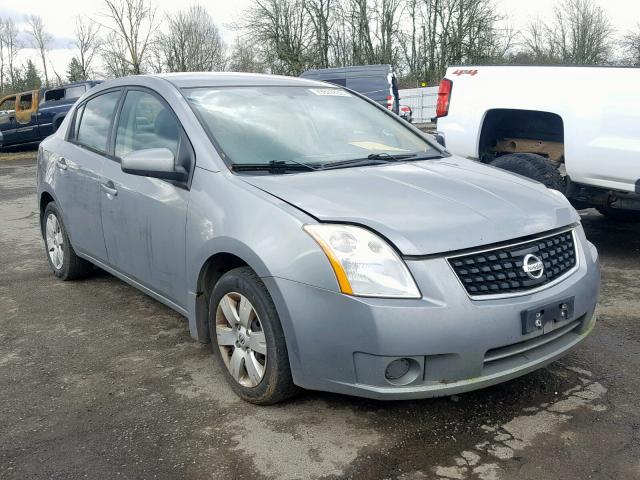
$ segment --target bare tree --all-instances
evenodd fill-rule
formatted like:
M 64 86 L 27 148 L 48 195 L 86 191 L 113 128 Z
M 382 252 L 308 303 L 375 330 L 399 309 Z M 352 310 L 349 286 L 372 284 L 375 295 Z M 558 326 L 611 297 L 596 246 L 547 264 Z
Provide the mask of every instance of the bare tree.
M 22 44 L 19 38 L 19 31 L 13 19 L 9 18 L 4 21 L 3 35 L 6 57 L 11 88 L 15 88 L 18 80 L 18 67 L 16 64 L 16 59 L 20 50 L 22 49 Z
M 625 57 L 624 59 L 625 63 L 636 66 L 640 66 L 640 25 L 639 23 L 634 31 L 628 31 L 622 38 L 621 44 Z
M 561 4 L 555 7 L 553 20 L 547 23 L 537 20 L 530 24 L 524 38 L 525 52 L 536 62 L 551 63 L 596 64 L 609 63 L 613 47 L 613 37 L 614 31 L 604 10 L 591 0 L 564 0 Z
M 44 23 L 42 17 L 38 15 L 29 15 L 26 19 L 29 28 L 28 28 L 27 33 L 32 37 L 33 45 L 35 48 L 39 50 L 43 66 L 43 71 L 45 78 L 45 86 L 49 87 L 49 80 L 47 68 L 47 62 L 46 58 L 49 47 L 53 38 L 45 29 Z
M 100 50 L 102 43 L 100 36 L 100 25 L 78 15 L 75 20 L 75 39 L 74 44 L 78 52 L 76 57 L 78 64 L 78 76 L 85 80 L 91 77 L 94 73 L 92 67 L 93 62 L 96 55 Z
M 305 4 L 307 11 L 312 37 L 312 51 L 312 59 L 315 59 L 313 67 L 321 68 L 328 68 L 330 64 L 331 33 L 334 14 L 334 6 L 337 0 L 307 0 Z
M 377 41 L 376 56 L 375 63 L 397 65 L 398 59 L 396 39 L 399 32 L 400 12 L 401 0 L 381 0 L 376 9 L 377 13 L 376 18 L 377 27 L 375 36 Z
M 157 41 L 159 50 L 167 70 L 171 72 L 188 71 L 220 71 L 225 69 L 225 47 L 219 30 L 204 7 L 200 5 L 193 5 L 186 10 L 167 16 L 167 32 L 159 35 Z
M 289 75 L 298 75 L 307 67 L 308 39 L 308 24 L 306 14 L 306 0 L 255 0 L 254 4 L 246 11 L 244 27 L 250 36 L 255 39 L 256 45 L 268 65 L 273 73 Z
M 104 65 L 106 75 L 113 77 L 121 77 L 133 74 L 132 64 L 127 55 L 127 46 L 123 38 L 113 31 L 108 33 L 104 39 L 103 46 L 100 50 L 101 57 Z
M 515 33 L 506 23 L 504 18 L 498 13 L 492 0 L 405 0 L 405 19 L 400 23 L 403 27 L 397 35 L 410 78 L 434 83 L 440 80 L 447 66 L 453 64 L 488 63 L 500 61 L 511 47 Z
M 262 73 L 266 71 L 263 63 L 258 56 L 256 46 L 245 39 L 237 38 L 233 47 L 228 61 L 227 68 L 230 71 L 239 72 Z
M 108 37 L 101 50 L 106 69 L 110 74 L 118 76 L 130 74 L 138 75 L 145 72 L 146 67 L 145 60 L 152 42 L 152 37 L 158 26 L 156 19 L 156 10 L 151 4 L 149 0 L 104 0 L 107 10 L 106 17 L 111 21 L 105 26 L 110 31 Z
M 381 63 L 390 64 L 398 71 L 404 70 L 413 79 L 439 80 L 448 64 L 455 63 L 494 62 L 503 57 L 511 47 L 514 33 L 512 28 L 499 26 L 503 19 L 496 11 L 493 0 L 257 0 L 245 15 L 244 30 L 248 38 L 255 39 L 261 57 L 273 73 L 298 74 L 306 68 L 323 68 L 336 66 Z
M 4 96 L 5 86 L 4 80 L 5 78 L 4 70 L 5 72 L 5 23 L 4 19 L 0 17 L 0 96 Z

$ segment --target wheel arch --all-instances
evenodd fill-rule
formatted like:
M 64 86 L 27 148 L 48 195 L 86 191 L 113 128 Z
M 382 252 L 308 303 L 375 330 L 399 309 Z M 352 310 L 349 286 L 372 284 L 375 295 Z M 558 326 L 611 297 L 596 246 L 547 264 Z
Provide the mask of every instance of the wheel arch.
M 564 134 L 565 128 L 563 119 L 561 115 L 552 111 L 509 108 L 496 108 L 485 111 L 479 131 L 477 150 L 478 158 L 483 162 L 488 164 L 491 160 L 490 149 L 495 146 L 496 141 L 503 138 L 519 138 L 562 143 L 564 146 Z M 532 151 L 527 153 L 540 153 Z
M 59 204 L 53 192 L 48 189 L 43 189 L 45 190 L 41 191 L 38 199 L 39 211 L 39 220 L 42 232 L 42 222 L 44 214 L 46 207 L 49 203 L 54 202 L 59 206 Z
M 261 278 L 270 275 L 269 271 L 264 263 L 260 258 L 249 246 L 230 238 L 217 238 L 207 247 L 208 254 L 202 256 L 202 260 L 198 262 L 197 274 L 194 287 L 195 304 L 191 303 L 193 310 L 191 332 L 201 343 L 210 343 L 208 326 L 209 316 L 209 304 L 210 294 L 217 281 L 226 273 L 235 268 L 246 266 L 250 268 Z

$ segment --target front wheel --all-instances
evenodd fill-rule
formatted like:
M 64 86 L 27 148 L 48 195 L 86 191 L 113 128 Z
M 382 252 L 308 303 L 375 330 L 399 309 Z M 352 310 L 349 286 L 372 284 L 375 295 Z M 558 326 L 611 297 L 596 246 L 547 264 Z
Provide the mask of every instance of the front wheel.
M 65 281 L 82 278 L 88 275 L 93 269 L 93 265 L 89 262 L 77 256 L 70 242 L 63 223 L 62 218 L 55 202 L 50 202 L 45 209 L 42 222 L 43 235 L 49 264 L 54 274 L 58 277 Z
M 554 189 L 564 193 L 566 189 L 566 183 L 555 164 L 546 158 L 536 154 L 526 153 L 515 153 L 499 157 L 490 163 L 490 165 L 521 175 L 544 184 L 548 188 Z
M 295 394 L 297 389 L 292 380 L 284 334 L 273 302 L 266 288 L 258 276 L 249 267 L 242 267 L 230 271 L 222 276 L 213 289 L 210 300 L 209 328 L 213 352 L 218 359 L 228 382 L 237 395 L 244 400 L 255 404 L 266 405 L 277 403 Z

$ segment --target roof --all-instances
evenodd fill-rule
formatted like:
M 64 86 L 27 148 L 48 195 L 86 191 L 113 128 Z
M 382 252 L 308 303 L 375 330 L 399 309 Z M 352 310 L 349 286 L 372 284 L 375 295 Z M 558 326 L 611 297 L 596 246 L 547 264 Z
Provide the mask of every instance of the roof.
M 343 74 L 356 73 L 384 73 L 385 75 L 392 72 L 392 67 L 388 64 L 372 64 L 370 65 L 363 65 L 339 67 L 320 69 L 311 69 L 304 72 L 301 76 L 316 75 L 322 76 L 323 75 Z
M 183 88 L 221 86 L 316 86 L 321 85 L 326 87 L 326 84 L 310 80 L 287 76 L 247 73 L 223 72 L 187 72 L 183 73 L 171 73 L 152 75 L 166 80 L 173 84 L 178 88 Z

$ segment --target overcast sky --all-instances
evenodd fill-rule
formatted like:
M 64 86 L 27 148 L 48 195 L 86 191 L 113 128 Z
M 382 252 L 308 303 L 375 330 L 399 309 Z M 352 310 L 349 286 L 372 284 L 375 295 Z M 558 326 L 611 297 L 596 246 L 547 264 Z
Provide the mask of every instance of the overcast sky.
M 37 13 L 44 18 L 45 26 L 55 39 L 50 57 L 54 67 L 62 77 L 73 54 L 69 45 L 72 40 L 74 28 L 74 15 L 81 14 L 97 19 L 104 10 L 103 0 L 1 0 L 0 17 L 12 17 L 19 22 L 24 20 L 25 15 Z M 508 16 L 512 25 L 516 28 L 520 28 L 528 23 L 529 19 L 537 17 L 549 18 L 558 0 L 494 0 L 500 11 Z M 235 33 L 231 25 L 239 20 L 242 12 L 253 0 L 202 0 L 201 4 L 205 6 L 223 32 L 225 40 L 233 41 Z M 603 8 L 609 16 L 615 29 L 619 32 L 625 32 L 640 23 L 640 0 L 596 0 Z M 173 0 L 152 0 L 160 12 L 169 13 L 188 6 L 190 2 L 177 2 Z M 32 57 L 40 70 L 41 66 L 34 50 L 25 49 L 20 60 L 24 61 L 28 55 Z

